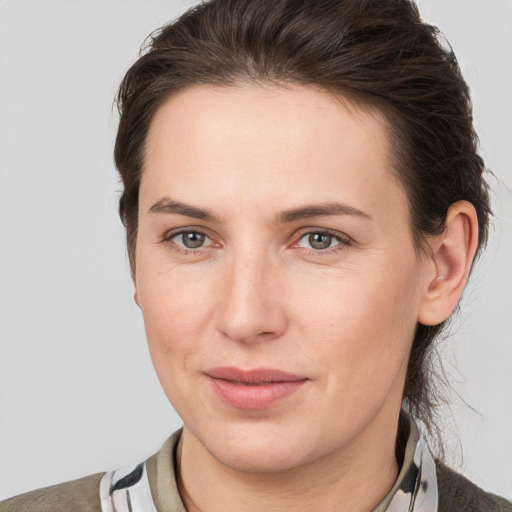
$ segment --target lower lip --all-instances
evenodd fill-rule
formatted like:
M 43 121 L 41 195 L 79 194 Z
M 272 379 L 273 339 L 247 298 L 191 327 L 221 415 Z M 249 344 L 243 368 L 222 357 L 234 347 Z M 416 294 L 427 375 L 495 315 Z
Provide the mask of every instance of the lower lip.
M 209 379 L 215 392 L 225 401 L 235 408 L 253 410 L 261 410 L 272 406 L 295 393 L 306 383 L 306 379 L 295 381 L 275 382 L 260 384 L 250 385 L 237 382 L 209 377 Z

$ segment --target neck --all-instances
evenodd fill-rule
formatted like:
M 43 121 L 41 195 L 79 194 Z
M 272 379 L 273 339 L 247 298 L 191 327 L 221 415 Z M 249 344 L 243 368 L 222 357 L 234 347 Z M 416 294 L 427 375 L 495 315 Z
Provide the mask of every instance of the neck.
M 394 484 L 399 470 L 395 455 L 395 447 L 397 432 L 397 421 L 391 429 L 388 417 L 385 424 L 377 418 L 353 443 L 326 456 L 295 468 L 277 473 L 255 473 L 240 471 L 229 467 L 213 457 L 193 434 L 185 428 L 178 451 L 179 487 L 182 498 L 188 512 L 249 512 L 265 510 L 271 512 L 282 512 L 292 510 L 321 510 L 325 512 L 370 512 L 385 496 Z

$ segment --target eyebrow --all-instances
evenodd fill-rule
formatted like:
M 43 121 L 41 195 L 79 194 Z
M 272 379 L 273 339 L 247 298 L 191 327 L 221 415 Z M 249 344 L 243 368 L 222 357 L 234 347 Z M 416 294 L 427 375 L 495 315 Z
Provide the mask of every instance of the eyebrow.
M 372 217 L 367 213 L 351 206 L 336 202 L 332 202 L 330 203 L 314 204 L 283 211 L 277 214 L 275 222 L 278 223 L 285 223 L 317 217 L 326 216 L 348 215 L 361 217 L 372 221 Z
M 371 220 L 372 216 L 361 210 L 348 205 L 336 202 L 313 204 L 282 211 L 277 214 L 274 221 L 275 224 L 289 223 L 316 217 L 346 215 L 356 216 Z M 204 209 L 180 202 L 165 197 L 159 200 L 149 208 L 148 213 L 171 214 L 176 214 L 194 218 L 209 222 L 216 223 L 220 223 L 220 218 L 210 210 Z
M 209 210 L 200 208 L 190 205 L 172 200 L 168 198 L 163 198 L 159 200 L 149 208 L 148 212 L 153 213 L 177 214 L 202 220 L 214 223 L 219 223 L 219 218 L 214 213 Z
M 202 208 L 198 208 L 189 204 L 181 203 L 178 201 L 173 201 L 166 197 L 161 198 L 147 211 L 150 213 L 173 213 L 187 217 L 192 217 L 195 219 L 203 220 L 209 222 L 219 222 L 219 218 L 214 213 L 209 210 L 206 210 Z

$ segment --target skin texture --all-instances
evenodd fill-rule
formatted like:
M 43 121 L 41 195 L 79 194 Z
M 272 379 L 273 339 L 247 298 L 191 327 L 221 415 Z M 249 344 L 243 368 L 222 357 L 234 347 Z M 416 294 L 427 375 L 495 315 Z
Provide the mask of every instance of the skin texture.
M 476 246 L 476 219 L 471 204 L 459 202 L 450 209 L 446 234 L 428 241 L 428 251 L 420 256 L 411 237 L 407 198 L 392 170 L 384 119 L 315 89 L 252 85 L 228 88 L 198 87 L 177 93 L 159 109 L 150 127 L 140 192 L 139 228 L 136 252 L 136 300 L 142 310 L 152 359 L 163 388 L 185 424 L 180 454 L 180 489 L 188 510 L 289 510 L 294 505 L 303 510 L 371 510 L 391 488 L 398 471 L 394 448 L 408 357 L 417 322 L 438 323 L 450 315 L 462 291 Z M 301 376 L 306 382 L 293 394 L 258 410 L 236 408 L 219 397 L 206 374 L 212 368 L 229 366 L 245 370 L 271 368 Z M 343 212 L 310 216 L 282 215 L 305 206 L 336 203 L 345 207 Z M 186 248 L 180 230 L 206 235 L 198 248 Z M 210 213 L 212 218 L 199 218 L 189 209 L 167 207 L 172 200 Z M 325 232 L 328 248 L 312 247 L 310 233 Z

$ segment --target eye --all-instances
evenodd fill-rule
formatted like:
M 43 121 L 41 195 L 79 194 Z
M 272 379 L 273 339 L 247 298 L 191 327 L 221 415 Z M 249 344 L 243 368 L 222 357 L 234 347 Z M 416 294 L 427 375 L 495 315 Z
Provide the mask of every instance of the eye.
M 342 238 L 328 232 L 310 232 L 305 234 L 301 237 L 297 243 L 298 246 L 304 248 L 313 249 L 317 251 L 321 251 L 335 247 L 342 244 L 343 242 Z
M 212 240 L 209 237 L 203 233 L 196 231 L 182 231 L 175 234 L 168 239 L 174 243 L 178 246 L 187 249 L 195 249 L 203 247 L 206 244 Z

